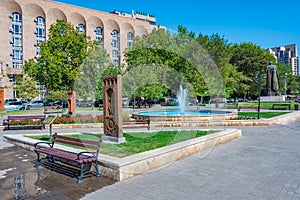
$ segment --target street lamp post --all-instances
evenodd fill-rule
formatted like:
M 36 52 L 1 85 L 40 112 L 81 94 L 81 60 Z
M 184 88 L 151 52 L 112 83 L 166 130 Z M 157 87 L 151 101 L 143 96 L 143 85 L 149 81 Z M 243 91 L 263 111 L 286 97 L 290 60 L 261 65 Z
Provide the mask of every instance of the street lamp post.
M 285 73 L 284 80 L 284 88 L 285 100 L 287 100 L 287 85 L 286 87 L 287 81 L 287 77 Z
M 135 113 L 135 93 L 136 87 L 136 83 L 134 81 L 134 92 L 133 105 L 133 110 Z
M 257 118 L 260 119 L 260 103 L 261 89 L 262 76 L 260 73 L 258 76 L 259 83 L 258 92 L 258 114 Z

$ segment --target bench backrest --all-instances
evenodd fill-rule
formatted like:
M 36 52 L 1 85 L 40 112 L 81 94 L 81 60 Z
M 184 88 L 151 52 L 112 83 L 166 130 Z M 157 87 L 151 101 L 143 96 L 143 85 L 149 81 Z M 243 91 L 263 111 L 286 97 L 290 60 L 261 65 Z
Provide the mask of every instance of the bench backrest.
M 73 146 L 86 148 L 96 150 L 94 151 L 99 151 L 100 145 L 100 141 L 86 140 L 73 138 L 65 136 L 59 135 L 56 133 L 52 135 L 52 142 L 53 144 L 57 142 L 59 143 L 71 145 Z
M 7 119 L 10 120 L 24 120 L 33 119 L 37 119 L 44 120 L 45 119 L 45 115 L 14 115 L 16 116 L 11 115 L 10 117 L 9 115 Z
M 123 123 L 126 124 L 146 124 L 150 123 L 150 120 L 148 119 L 144 120 L 124 120 Z

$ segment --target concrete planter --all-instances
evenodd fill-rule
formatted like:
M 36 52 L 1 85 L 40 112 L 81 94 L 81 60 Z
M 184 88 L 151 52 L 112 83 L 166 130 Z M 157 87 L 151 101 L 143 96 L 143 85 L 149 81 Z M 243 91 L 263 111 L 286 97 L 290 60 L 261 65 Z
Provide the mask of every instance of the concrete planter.
M 230 141 L 241 136 L 241 130 L 233 129 L 230 129 L 198 138 L 174 144 L 164 147 L 146 152 L 133 155 L 121 158 L 114 157 L 102 154 L 99 155 L 99 167 L 102 175 L 121 181 L 137 175 L 150 170 L 163 166 L 182 158 L 201 151 L 205 149 L 213 148 L 215 146 L 222 143 Z M 24 137 L 23 135 L 4 135 L 4 140 L 27 149 L 33 150 L 33 145 L 38 141 L 33 139 Z M 64 149 L 68 151 L 77 152 L 81 150 L 72 148 L 58 145 L 58 147 Z

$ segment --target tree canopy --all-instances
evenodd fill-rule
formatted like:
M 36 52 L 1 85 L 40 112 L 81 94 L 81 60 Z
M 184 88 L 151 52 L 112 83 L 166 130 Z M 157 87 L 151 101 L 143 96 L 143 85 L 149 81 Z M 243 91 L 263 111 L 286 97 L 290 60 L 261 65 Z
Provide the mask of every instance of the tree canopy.
M 150 84 L 151 85 L 156 85 L 155 90 L 158 84 L 170 89 L 176 94 L 180 84 L 182 84 L 191 91 L 190 95 L 195 96 L 210 96 L 215 97 L 219 96 L 228 97 L 236 90 L 239 80 L 243 77 L 241 72 L 237 72 L 237 67 L 230 64 L 230 46 L 224 38 L 216 34 L 209 36 L 200 34 L 197 38 L 195 33 L 187 31 L 186 27 L 180 26 L 178 28 L 179 33 L 173 34 L 164 30 L 155 30 L 144 39 L 136 39 L 132 48 L 126 50 L 125 56 L 128 66 L 125 76 L 128 72 L 135 81 L 142 85 Z M 139 73 L 134 73 L 134 68 L 140 68 Z
M 35 59 L 31 59 L 26 62 L 24 66 L 25 72 L 30 76 L 34 78 L 39 82 L 43 84 L 49 90 L 73 90 L 75 82 L 77 79 L 78 72 L 84 60 L 87 56 L 87 51 L 90 40 L 84 33 L 78 33 L 78 32 L 71 23 L 68 23 L 62 20 L 57 20 L 55 24 L 52 24 L 49 30 L 49 37 L 47 41 L 39 43 L 40 49 L 40 55 Z

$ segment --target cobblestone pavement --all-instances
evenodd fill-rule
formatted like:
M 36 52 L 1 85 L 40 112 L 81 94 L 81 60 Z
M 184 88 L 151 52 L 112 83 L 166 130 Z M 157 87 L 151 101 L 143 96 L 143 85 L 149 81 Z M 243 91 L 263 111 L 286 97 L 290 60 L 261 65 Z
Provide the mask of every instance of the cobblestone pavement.
M 32 152 L 19 147 L 14 146 L 2 141 L 3 134 L 14 134 L 19 133 L 22 131 L 7 131 L 3 132 L 0 132 L 1 136 L 0 147 L 0 199 L 4 200 L 17 199 L 43 199 L 48 200 L 55 199 L 59 200 L 63 199 L 65 200 L 78 199 L 84 196 L 86 194 L 98 190 L 103 187 L 115 183 L 115 180 L 104 177 L 91 176 L 83 179 L 82 184 L 77 184 L 76 179 L 54 171 L 52 171 L 41 166 L 37 168 L 34 167 L 34 161 L 36 158 L 36 154 Z M 34 132 L 40 134 L 49 131 L 45 130 L 28 130 L 21 133 L 32 133 Z M 75 130 L 60 130 L 60 132 L 70 132 Z
M 300 120 L 285 126 L 281 125 L 277 125 L 269 127 L 242 127 L 243 131 L 243 136 L 238 139 L 215 147 L 206 152 L 198 153 L 175 162 L 162 168 L 151 171 L 132 178 L 101 189 L 85 196 L 83 200 L 104 199 L 128 199 L 132 200 L 137 199 L 184 199 L 207 200 L 211 199 L 216 200 L 232 199 L 241 200 L 247 199 L 256 200 L 291 199 L 296 200 L 300 198 Z

